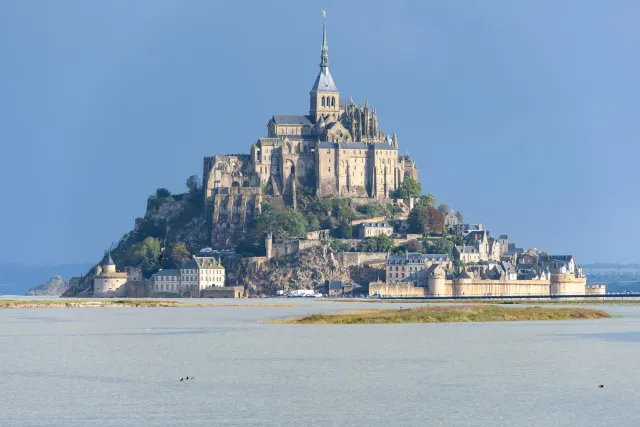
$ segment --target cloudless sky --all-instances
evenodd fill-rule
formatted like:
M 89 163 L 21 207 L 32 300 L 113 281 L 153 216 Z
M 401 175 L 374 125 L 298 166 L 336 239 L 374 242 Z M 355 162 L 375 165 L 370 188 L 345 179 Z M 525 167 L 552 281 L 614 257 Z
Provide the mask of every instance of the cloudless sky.
M 227 153 L 248 153 L 251 144 L 266 133 L 266 125 L 272 114 L 307 114 L 308 93 L 319 70 L 322 10 L 327 9 L 329 55 L 333 77 L 342 96 L 377 107 L 382 129 L 397 132 L 401 153 L 408 152 L 418 163 L 423 190 L 464 213 L 466 221 L 481 222 L 494 235 L 505 233 L 522 248 L 535 247 L 559 254 L 574 254 L 579 263 L 602 261 L 637 262 L 640 237 L 638 179 L 640 104 L 639 1 L 516 1 L 279 1 L 137 0 L 88 1 L 0 0 L 0 261 L 37 264 L 97 261 L 112 241 L 117 241 L 145 211 L 146 198 L 160 186 L 182 193 L 187 176 L 202 173 L 202 156 Z

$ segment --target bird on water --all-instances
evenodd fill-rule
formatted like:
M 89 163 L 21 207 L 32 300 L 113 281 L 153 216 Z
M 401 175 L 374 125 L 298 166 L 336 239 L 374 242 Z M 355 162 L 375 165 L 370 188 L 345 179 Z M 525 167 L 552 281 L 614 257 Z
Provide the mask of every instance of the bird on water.
M 183 381 L 184 379 L 185 378 L 181 378 L 180 381 Z
M 605 385 L 604 384 L 600 384 L 599 387 L 600 388 L 605 388 Z

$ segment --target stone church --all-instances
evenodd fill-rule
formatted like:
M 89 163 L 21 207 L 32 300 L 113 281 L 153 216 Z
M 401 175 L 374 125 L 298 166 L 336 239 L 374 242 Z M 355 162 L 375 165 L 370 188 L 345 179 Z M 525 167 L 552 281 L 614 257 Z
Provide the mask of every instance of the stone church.
M 407 175 L 417 179 L 417 166 L 409 156 L 399 156 L 396 132 L 389 136 L 380 129 L 376 110 L 369 108 L 368 99 L 363 105 L 357 105 L 350 99 L 342 100 L 330 71 L 325 20 L 323 24 L 320 70 L 310 92 L 310 109 L 307 115 L 274 115 L 267 124 L 267 136 L 259 138 L 251 147 L 250 154 L 208 156 L 204 158 L 203 175 L 203 186 L 205 193 L 205 212 L 213 221 L 212 244 L 218 246 L 234 243 L 244 234 L 246 223 L 260 211 L 262 194 L 281 195 L 295 205 L 296 186 L 303 185 L 312 188 L 317 197 L 344 196 L 355 198 L 390 198 Z

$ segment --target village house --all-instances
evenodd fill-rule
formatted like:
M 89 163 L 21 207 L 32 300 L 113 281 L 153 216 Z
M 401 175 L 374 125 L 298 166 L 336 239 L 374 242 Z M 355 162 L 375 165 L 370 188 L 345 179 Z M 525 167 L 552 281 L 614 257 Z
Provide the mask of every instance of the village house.
M 426 286 L 427 282 L 427 269 L 432 265 L 439 264 L 448 269 L 452 267 L 452 261 L 447 254 L 433 254 L 407 253 L 403 255 L 389 257 L 386 264 L 386 282 L 390 283 L 407 282 L 412 283 L 416 286 Z
M 393 227 L 385 222 L 366 222 L 359 224 L 359 235 L 361 239 L 369 237 L 374 237 L 379 235 L 383 235 L 391 236 L 393 233 Z
M 191 260 L 182 265 L 180 269 L 162 269 L 156 273 L 151 278 L 151 292 L 157 294 L 173 294 L 182 297 L 186 297 L 197 298 L 201 297 L 201 292 L 205 289 L 224 287 L 225 281 L 225 269 L 214 257 L 198 256 L 194 256 Z

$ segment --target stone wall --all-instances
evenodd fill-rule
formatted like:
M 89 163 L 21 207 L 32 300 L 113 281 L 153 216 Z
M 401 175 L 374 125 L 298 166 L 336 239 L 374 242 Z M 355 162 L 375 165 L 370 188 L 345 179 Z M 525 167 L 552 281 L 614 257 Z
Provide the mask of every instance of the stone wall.
M 368 264 L 387 263 L 386 262 L 388 254 L 385 252 L 380 253 L 376 252 L 339 252 L 335 254 L 335 258 L 340 264 L 343 267 L 360 266 L 365 263 Z
M 421 287 L 414 287 L 412 284 L 402 283 L 391 284 L 379 282 L 371 282 L 369 285 L 369 296 L 378 295 L 386 297 L 423 297 L 427 296 L 427 288 Z
M 244 293 L 244 286 L 224 286 L 226 287 L 221 287 L 205 289 L 201 290 L 201 298 L 242 298 Z
M 580 295 L 585 294 L 586 278 L 578 278 L 573 274 L 559 274 L 551 273 L 551 294 L 556 295 Z
M 453 279 L 453 296 L 515 296 L 538 295 L 549 295 L 550 289 L 550 282 L 545 280 L 485 280 L 463 279 Z

